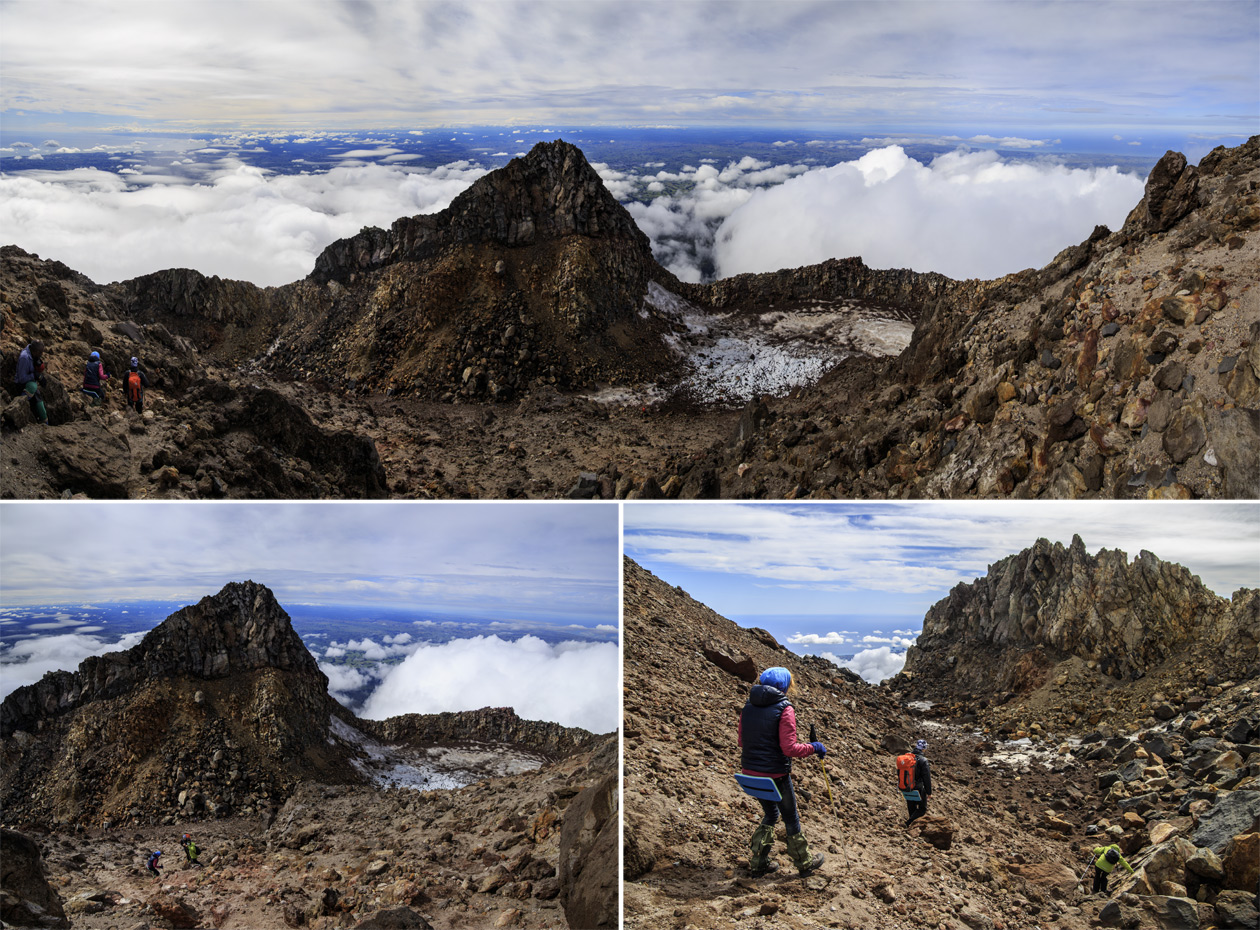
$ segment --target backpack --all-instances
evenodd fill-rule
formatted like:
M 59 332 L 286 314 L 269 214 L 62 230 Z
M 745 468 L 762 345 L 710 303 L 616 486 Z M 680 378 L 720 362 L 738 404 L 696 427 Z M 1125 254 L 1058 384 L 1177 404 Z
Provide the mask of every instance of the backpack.
M 128 373 L 126 380 L 126 390 L 128 400 L 134 402 L 140 400 L 142 385 L 138 371 L 132 371 Z
M 898 785 L 899 790 L 906 791 L 911 791 L 915 789 L 915 774 L 916 758 L 913 753 L 905 753 L 896 758 Z

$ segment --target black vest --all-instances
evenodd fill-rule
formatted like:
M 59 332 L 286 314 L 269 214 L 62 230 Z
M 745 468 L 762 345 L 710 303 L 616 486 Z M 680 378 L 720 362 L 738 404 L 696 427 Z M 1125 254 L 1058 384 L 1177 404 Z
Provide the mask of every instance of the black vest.
M 779 739 L 779 723 L 784 709 L 791 706 L 786 694 L 769 685 L 757 684 L 751 689 L 749 698 L 741 713 L 742 752 L 741 765 L 743 769 L 766 774 L 790 773 L 791 761 L 782 751 Z

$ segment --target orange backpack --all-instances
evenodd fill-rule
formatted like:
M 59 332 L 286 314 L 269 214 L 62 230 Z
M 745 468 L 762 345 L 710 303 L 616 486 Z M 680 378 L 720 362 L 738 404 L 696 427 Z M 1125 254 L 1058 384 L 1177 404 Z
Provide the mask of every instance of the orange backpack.
M 141 382 L 139 372 L 133 371 L 128 373 L 126 383 L 127 396 L 128 400 L 134 402 L 139 400 L 141 395 Z
M 911 753 L 905 753 L 896 758 L 899 791 L 911 791 L 915 789 L 915 774 L 916 756 Z

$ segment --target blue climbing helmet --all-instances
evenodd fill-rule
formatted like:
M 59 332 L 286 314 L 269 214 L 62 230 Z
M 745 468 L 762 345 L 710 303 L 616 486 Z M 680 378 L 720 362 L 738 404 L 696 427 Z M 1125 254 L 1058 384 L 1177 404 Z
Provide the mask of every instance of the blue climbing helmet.
M 130 362 L 130 367 L 133 369 L 138 369 L 139 361 L 137 357 L 131 357 Z
M 773 687 L 781 691 L 786 693 L 791 686 L 792 678 L 791 674 L 786 668 L 780 667 L 772 667 L 763 671 L 759 678 L 759 683 Z
M 923 739 L 918 739 L 914 745 L 915 751 L 920 753 L 924 752 L 927 748 L 927 742 Z
M 92 360 L 100 360 L 100 355 L 98 351 L 91 351 L 89 358 Z

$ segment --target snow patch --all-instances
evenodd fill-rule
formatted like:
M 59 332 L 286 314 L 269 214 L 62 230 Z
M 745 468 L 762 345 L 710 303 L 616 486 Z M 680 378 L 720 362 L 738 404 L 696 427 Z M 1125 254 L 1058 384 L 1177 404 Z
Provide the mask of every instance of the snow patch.
M 546 761 L 544 757 L 507 745 L 475 742 L 469 742 L 457 747 L 433 747 L 417 749 L 384 745 L 334 716 L 330 718 L 330 743 L 340 740 L 357 754 L 352 764 L 375 785 L 385 788 L 404 788 L 421 791 L 458 789 L 490 777 L 518 774 L 541 767 Z
M 852 299 L 814 300 L 798 306 L 776 308 L 771 305 L 757 312 L 709 313 L 654 282 L 650 282 L 642 313 L 663 319 L 672 331 L 663 338 L 684 363 L 684 374 L 677 386 L 655 385 L 637 389 L 611 388 L 590 396 L 594 401 L 612 404 L 653 403 L 674 397 L 705 403 L 738 406 L 763 395 L 782 396 L 797 388 L 813 384 L 842 359 L 855 354 L 877 356 L 897 355 L 909 344 L 914 324 L 905 316 Z

